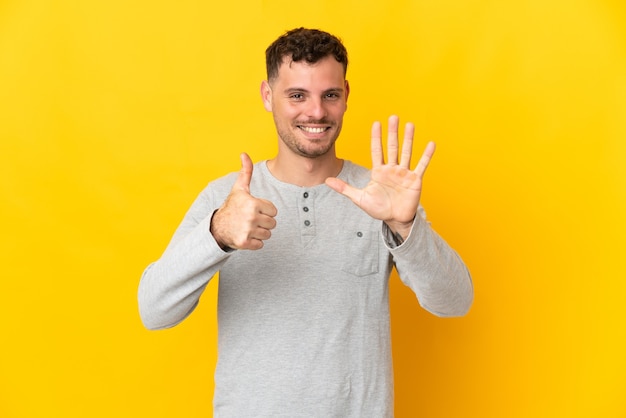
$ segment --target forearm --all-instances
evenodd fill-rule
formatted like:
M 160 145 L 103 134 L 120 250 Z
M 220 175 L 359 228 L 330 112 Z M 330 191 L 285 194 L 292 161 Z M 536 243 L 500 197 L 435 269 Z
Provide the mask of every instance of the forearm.
M 399 245 L 391 250 L 401 280 L 414 291 L 419 301 L 420 305 L 433 314 L 444 317 L 466 315 L 473 301 L 473 288 L 471 278 L 468 270 L 458 254 L 430 227 L 429 223 L 418 214 L 408 237 Z
M 191 313 L 197 304 L 200 297 L 206 286 L 228 257 L 228 253 L 224 252 L 215 241 L 209 232 L 210 218 L 209 216 L 191 229 L 182 237 L 168 247 L 160 259 L 147 267 L 143 274 L 139 285 L 138 294 L 139 310 L 143 324 L 149 329 L 161 329 L 171 327 L 179 323 Z

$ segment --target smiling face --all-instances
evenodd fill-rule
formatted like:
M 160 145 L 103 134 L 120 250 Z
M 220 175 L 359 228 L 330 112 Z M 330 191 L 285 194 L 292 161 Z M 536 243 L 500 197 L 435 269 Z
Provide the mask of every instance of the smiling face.
M 281 141 L 279 148 L 303 157 L 314 158 L 325 155 L 330 151 L 334 152 L 334 144 L 340 133 L 344 114 L 346 110 L 349 87 L 344 75 L 344 67 L 330 55 L 314 63 L 302 61 L 294 62 L 286 57 L 279 69 L 278 76 L 269 82 L 265 80 L 260 88 L 265 108 L 272 112 L 278 135 Z

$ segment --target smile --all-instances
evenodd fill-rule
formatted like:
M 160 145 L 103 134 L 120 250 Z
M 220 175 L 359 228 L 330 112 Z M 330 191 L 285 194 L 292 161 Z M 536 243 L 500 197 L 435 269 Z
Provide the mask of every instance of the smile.
M 299 125 L 298 124 L 298 128 L 304 131 L 309 133 L 316 134 L 322 133 L 331 128 L 327 127 L 310 127 Z

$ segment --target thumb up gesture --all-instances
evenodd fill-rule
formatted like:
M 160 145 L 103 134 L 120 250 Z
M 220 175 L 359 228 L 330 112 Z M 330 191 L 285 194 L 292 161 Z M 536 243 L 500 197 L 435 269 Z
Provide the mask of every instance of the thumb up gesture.
M 211 222 L 210 231 L 221 248 L 257 250 L 263 247 L 263 241 L 270 238 L 272 229 L 277 225 L 274 218 L 277 214 L 277 208 L 269 201 L 253 197 L 250 193 L 250 184 L 253 168 L 253 164 L 250 158 L 246 153 L 241 153 L 241 160 L 242 166 L 238 177 L 223 205 L 214 213 Z

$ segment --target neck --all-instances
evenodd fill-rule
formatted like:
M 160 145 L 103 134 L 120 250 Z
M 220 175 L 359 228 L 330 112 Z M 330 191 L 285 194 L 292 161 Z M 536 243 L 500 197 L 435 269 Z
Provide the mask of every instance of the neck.
M 272 175 L 280 181 L 302 187 L 312 187 L 323 183 L 329 177 L 336 177 L 340 172 L 343 166 L 343 160 L 337 158 L 333 149 L 324 155 L 314 158 L 308 158 L 291 153 L 279 152 L 275 158 L 267 162 L 267 166 Z

